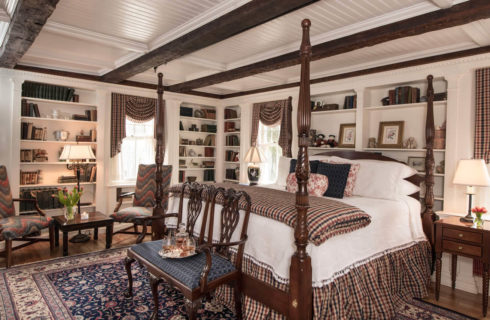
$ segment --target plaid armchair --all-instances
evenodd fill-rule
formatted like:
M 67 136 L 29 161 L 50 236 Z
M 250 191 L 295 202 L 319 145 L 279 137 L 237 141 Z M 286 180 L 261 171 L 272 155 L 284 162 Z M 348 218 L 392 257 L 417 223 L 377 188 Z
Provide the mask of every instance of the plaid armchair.
M 116 222 L 133 224 L 134 232 L 128 231 L 129 228 L 113 233 L 137 234 L 139 235 L 136 242 L 140 243 L 147 234 L 145 229 L 151 222 L 151 218 L 155 204 L 156 184 L 156 164 L 146 165 L 141 164 L 138 168 L 137 178 L 135 191 L 120 195 L 116 206 L 114 212 L 111 216 Z M 172 166 L 163 166 L 163 173 L 162 187 L 164 190 L 164 197 L 162 201 L 162 206 L 165 210 L 168 205 L 168 187 L 170 183 L 171 177 Z M 120 209 L 124 198 L 133 197 L 133 202 L 131 207 Z M 137 228 L 138 224 L 143 226 L 143 231 L 140 233 Z
M 0 164 L 0 241 L 5 241 L 5 250 L 1 253 L 6 259 L 6 267 L 9 268 L 12 264 L 12 241 L 17 240 L 28 241 L 27 245 L 38 241 L 47 240 L 45 239 L 35 238 L 31 237 L 43 229 L 49 228 L 49 233 L 50 249 L 53 250 L 54 246 L 54 227 L 50 218 L 45 216 L 45 214 L 39 207 L 36 199 L 13 199 L 9 182 L 6 167 Z M 25 202 L 33 202 L 36 208 L 37 214 L 29 215 L 15 215 L 14 201 Z

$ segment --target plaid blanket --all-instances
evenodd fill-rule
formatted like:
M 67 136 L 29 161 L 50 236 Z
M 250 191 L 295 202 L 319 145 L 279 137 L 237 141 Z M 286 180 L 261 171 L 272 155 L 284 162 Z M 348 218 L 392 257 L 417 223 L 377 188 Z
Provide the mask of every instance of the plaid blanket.
M 309 196 L 310 207 L 307 215 L 307 223 L 309 234 L 309 241 L 316 245 L 320 245 L 328 239 L 338 234 L 348 233 L 366 226 L 372 221 L 368 214 L 356 207 L 334 200 L 322 197 L 313 197 Z M 284 223 L 293 228 L 295 224 L 297 212 L 295 205 L 295 193 L 288 192 L 255 186 L 245 186 L 225 184 L 215 184 L 216 187 L 231 188 L 247 192 L 251 198 L 252 202 L 251 212 Z M 181 193 L 181 185 L 173 185 L 169 190 L 174 196 Z M 223 197 L 217 197 L 217 203 L 223 204 Z M 241 209 L 245 208 L 244 203 L 241 203 Z

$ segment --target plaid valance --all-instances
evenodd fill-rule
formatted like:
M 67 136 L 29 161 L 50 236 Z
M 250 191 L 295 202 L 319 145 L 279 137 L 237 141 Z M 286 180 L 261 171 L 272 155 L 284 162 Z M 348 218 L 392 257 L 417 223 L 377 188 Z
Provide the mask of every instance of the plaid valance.
M 474 154 L 474 159 L 485 159 L 486 163 L 490 163 L 490 68 L 476 69 L 476 104 L 475 127 Z
M 125 124 L 128 116 L 132 121 L 141 122 L 147 121 L 155 117 L 157 99 L 137 96 L 112 93 L 111 120 L 111 157 L 113 157 L 121 151 L 122 140 L 126 137 L 126 129 Z

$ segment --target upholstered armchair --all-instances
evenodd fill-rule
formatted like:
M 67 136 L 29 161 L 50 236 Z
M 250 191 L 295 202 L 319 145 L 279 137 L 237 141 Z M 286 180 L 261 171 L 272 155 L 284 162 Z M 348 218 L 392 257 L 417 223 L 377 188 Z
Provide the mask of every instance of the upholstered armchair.
M 16 248 L 20 248 L 38 241 L 45 241 L 49 239 L 35 238 L 34 236 L 38 234 L 42 229 L 49 228 L 49 233 L 50 249 L 53 250 L 54 246 L 54 226 L 50 218 L 46 216 L 44 212 L 39 207 L 36 199 L 14 199 L 11 192 L 6 167 L 0 164 L 0 241 L 5 241 L 5 250 L 1 253 L 6 259 L 6 267 L 9 268 L 12 264 L 12 244 L 13 240 L 26 241 L 28 242 Z M 34 203 L 37 213 L 36 215 L 16 215 L 15 210 L 14 201 L 23 202 L 30 202 Z
M 139 235 L 135 243 L 140 243 L 147 234 L 147 226 L 151 224 L 153 209 L 155 205 L 156 183 L 156 164 L 146 165 L 140 164 L 138 170 L 135 192 L 124 193 L 120 195 L 116 206 L 114 212 L 111 216 L 116 222 L 125 223 L 132 223 L 133 226 L 113 233 L 135 234 Z M 168 205 L 168 187 L 170 183 L 171 177 L 172 166 L 163 166 L 162 174 L 163 178 L 162 183 L 162 187 L 164 191 L 164 196 L 162 202 L 162 206 L 165 210 Z M 121 210 L 122 200 L 133 197 L 132 206 Z M 142 231 L 138 232 L 138 225 L 142 225 Z M 134 231 L 127 231 L 131 228 L 134 228 Z

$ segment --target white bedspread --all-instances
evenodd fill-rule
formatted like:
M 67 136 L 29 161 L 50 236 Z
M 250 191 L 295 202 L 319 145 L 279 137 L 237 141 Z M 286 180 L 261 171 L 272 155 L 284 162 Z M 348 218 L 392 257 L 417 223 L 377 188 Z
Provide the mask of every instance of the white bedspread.
M 369 261 L 385 253 L 395 251 L 409 246 L 418 241 L 425 240 L 420 217 L 420 203 L 411 197 L 403 196 L 398 201 L 359 197 L 349 197 L 342 199 L 335 199 L 360 208 L 371 216 L 371 224 L 366 227 L 347 234 L 339 235 L 329 239 L 319 247 L 309 243 L 307 250 L 311 257 L 313 274 L 312 278 L 314 287 L 320 287 L 332 281 L 352 268 Z M 248 240 L 245 246 L 245 254 L 273 272 L 277 281 L 288 283 L 290 259 L 295 250 L 294 241 L 294 230 L 285 224 L 259 215 L 251 214 L 248 229 Z M 170 212 L 178 212 L 178 201 L 170 201 Z M 200 221 L 198 221 L 195 230 L 200 230 Z M 215 230 L 219 230 L 219 223 L 215 222 Z M 216 213 L 220 212 L 221 206 L 217 206 Z

